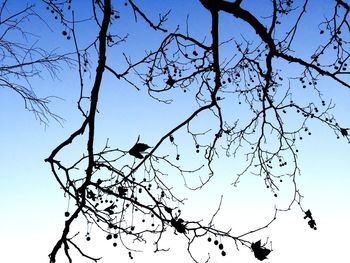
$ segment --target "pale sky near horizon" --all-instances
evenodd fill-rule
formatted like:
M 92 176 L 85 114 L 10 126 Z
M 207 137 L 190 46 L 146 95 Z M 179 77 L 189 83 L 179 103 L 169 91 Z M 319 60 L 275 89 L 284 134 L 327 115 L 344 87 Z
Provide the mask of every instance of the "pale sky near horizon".
M 63 99 L 52 98 L 51 109 L 65 119 L 62 125 L 52 120 L 46 128 L 26 110 L 20 97 L 12 91 L 0 88 L 0 261 L 8 263 L 31 262 L 41 263 L 48 262 L 48 255 L 62 232 L 68 203 L 44 160 L 53 148 L 78 127 L 82 119 L 76 107 L 79 90 L 78 76 L 74 70 L 68 70 L 64 67 L 57 80 L 49 78 L 35 79 L 33 87 L 42 96 L 54 95 Z M 289 262 L 345 262 L 348 258 L 348 239 L 350 232 L 350 146 L 345 139 L 337 140 L 333 132 L 316 123 L 311 126 L 313 135 L 304 140 L 300 147 L 299 162 L 302 176 L 297 179 L 304 198 L 303 207 L 311 210 L 317 223 L 317 231 L 310 229 L 299 208 L 294 206 L 292 211 L 279 214 L 277 222 L 251 238 L 268 240 L 268 247 L 272 246 L 273 251 L 264 263 Z M 187 96 L 180 94 L 172 106 L 162 105 L 149 98 L 144 90 L 138 91 L 126 83 L 118 82 L 111 76 L 106 76 L 100 100 L 100 143 L 108 137 L 115 143 L 133 143 L 139 135 L 150 142 L 155 141 L 157 134 L 167 130 L 175 123 L 173 118 L 163 118 L 165 113 L 171 116 L 186 114 L 191 107 Z M 228 164 L 223 166 L 205 193 L 189 193 L 188 206 L 184 209 L 189 217 L 209 219 L 220 201 L 221 192 L 225 193 L 222 208 L 216 221 L 226 228 L 232 227 L 234 233 L 243 233 L 251 226 L 258 227 L 268 222 L 272 217 L 276 200 L 266 189 L 261 179 L 248 174 L 236 188 L 229 184 L 234 180 L 242 159 L 221 159 Z M 152 241 L 143 246 L 144 252 L 134 254 L 134 259 L 130 261 L 127 251 L 120 245 L 115 249 L 96 228 L 92 230 L 95 235 L 91 243 L 82 240 L 81 244 L 91 256 L 103 256 L 101 263 L 120 262 L 149 262 L 180 261 L 186 263 L 193 262 L 186 252 L 186 239 L 169 231 L 161 244 L 170 247 L 170 252 L 153 253 Z M 259 262 L 247 248 L 236 250 L 233 242 L 223 240 L 227 256 L 223 258 L 216 247 L 205 239 L 194 246 L 194 254 L 203 260 L 210 253 L 212 262 Z M 157 7 L 163 11 L 169 4 L 173 9 L 173 17 L 182 21 L 190 9 L 190 30 L 199 35 L 209 30 L 200 27 L 209 23 L 206 11 L 201 8 L 198 0 L 185 1 L 165 1 Z M 69 43 L 60 34 L 61 27 L 55 23 L 36 0 L 37 7 L 48 24 L 52 23 L 53 33 L 46 26 L 38 27 L 40 21 L 27 25 L 41 37 L 38 44 L 58 50 L 70 50 Z M 336 104 L 335 114 L 345 127 L 350 127 L 350 89 L 325 81 L 320 88 L 327 98 L 331 97 Z M 313 16 L 325 14 L 328 1 L 318 4 L 313 0 L 310 7 L 315 13 L 309 12 L 301 28 L 301 41 L 296 43 L 295 49 L 308 49 L 318 30 Z M 134 56 L 145 53 L 135 39 L 147 41 L 148 35 L 139 34 L 140 27 L 148 29 L 140 20 L 141 25 L 123 29 L 131 32 L 130 41 L 135 44 L 121 46 L 126 50 L 131 49 Z M 79 238 L 84 239 L 86 225 L 82 222 L 77 222 L 72 233 L 80 232 Z M 146 12 L 152 12 L 152 5 L 148 2 L 143 7 Z M 73 263 L 90 262 L 77 256 Z M 156 46 L 157 38 L 148 42 L 150 47 Z M 58 263 L 68 261 L 59 257 Z M 170 22 L 174 29 L 177 22 Z M 70 152 L 73 159 L 77 152 Z M 120 23 L 130 23 L 132 17 L 128 20 Z M 229 37 L 228 33 L 223 30 L 223 35 Z M 12 9 L 17 6 L 10 1 Z M 288 195 L 281 197 L 282 203 Z M 284 189 L 288 192 L 287 181 Z M 95 33 L 86 31 L 86 35 Z M 155 126 L 161 122 L 164 126 Z M 77 0 L 79 6 L 83 3 Z M 223 22 L 223 27 L 229 26 Z M 43 31 L 46 36 L 40 36 Z

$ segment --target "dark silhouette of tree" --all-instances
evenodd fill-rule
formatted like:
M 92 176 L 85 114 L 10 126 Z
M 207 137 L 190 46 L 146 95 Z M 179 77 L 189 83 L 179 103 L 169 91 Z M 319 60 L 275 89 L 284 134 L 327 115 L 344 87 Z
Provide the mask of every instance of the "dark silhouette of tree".
M 83 120 L 79 127 L 54 149 L 46 160 L 60 186 L 75 206 L 65 213 L 66 219 L 62 234 L 50 254 L 50 262 L 56 262 L 57 253 L 62 250 L 71 263 L 70 247 L 75 249 L 84 257 L 96 262 L 101 258 L 94 258 L 84 252 L 71 234 L 72 223 L 79 217 L 85 219 L 88 226 L 95 225 L 106 234 L 106 240 L 113 240 L 113 247 L 122 244 L 133 259 L 133 242 L 147 242 L 147 234 L 156 234 L 155 252 L 165 250 L 158 245 L 167 230 L 186 237 L 188 254 L 197 262 L 191 250 L 194 240 L 207 239 L 210 243 L 215 236 L 214 243 L 225 257 L 224 242 L 234 242 L 237 247 L 247 247 L 258 260 L 265 260 L 272 250 L 271 246 L 259 240 L 252 240 L 251 235 L 269 226 L 276 220 L 278 213 L 290 210 L 296 204 L 311 228 L 316 230 L 316 222 L 310 211 L 303 208 L 301 201 L 303 197 L 295 179 L 300 173 L 298 162 L 298 146 L 303 137 L 311 134 L 310 123 L 317 122 L 332 130 L 337 138 L 350 142 L 348 128 L 342 126 L 332 114 L 333 102 L 323 95 L 317 84 L 323 79 L 329 79 L 334 86 L 350 88 L 348 64 L 349 60 L 349 4 L 341 0 L 333 0 L 332 5 L 333 15 L 319 22 L 320 38 L 312 54 L 300 54 L 292 49 L 310 1 L 275 0 L 267 1 L 271 14 L 263 19 L 245 6 L 245 1 L 199 0 L 203 7 L 210 13 L 211 21 L 210 35 L 203 39 L 197 39 L 191 35 L 188 28 L 183 31 L 180 27 L 171 33 L 167 28 L 167 22 L 170 12 L 160 15 L 157 22 L 142 10 L 143 2 L 125 1 L 125 8 L 132 10 L 136 21 L 141 20 L 148 25 L 143 35 L 152 30 L 164 36 L 157 49 L 149 52 L 142 58 L 134 58 L 124 53 L 126 68 L 113 67 L 109 55 L 109 50 L 118 50 L 118 45 L 128 39 L 119 35 L 116 25 L 122 14 L 120 3 L 112 0 L 97 0 L 85 5 L 91 12 L 91 20 L 98 29 L 98 36 L 82 48 L 75 29 L 79 22 L 74 18 L 80 10 L 74 10 L 74 1 L 66 0 L 58 1 L 44 0 L 48 10 L 59 19 L 63 27 L 62 35 L 73 40 L 77 58 L 81 95 L 78 101 L 78 109 L 82 112 Z M 208 222 L 186 218 L 179 209 L 186 204 L 184 197 L 176 195 L 164 178 L 168 170 L 175 176 L 183 177 L 186 187 L 194 191 L 201 191 L 216 174 L 215 161 L 223 155 L 234 157 L 239 154 L 245 154 L 247 162 L 246 168 L 239 173 L 233 184 L 237 186 L 242 175 L 248 173 L 260 176 L 269 192 L 276 197 L 283 179 L 291 183 L 294 190 L 289 206 L 281 208 L 276 207 L 271 220 L 242 234 L 236 234 L 215 224 L 215 217 L 220 210 L 221 203 Z M 138 89 L 146 88 L 149 94 L 156 102 L 171 103 L 170 99 L 164 99 L 163 95 L 178 89 L 191 94 L 198 107 L 154 142 L 144 141 L 142 133 L 133 145 L 125 149 L 110 145 L 107 139 L 104 149 L 96 149 L 96 117 L 102 80 L 106 74 L 115 75 L 116 81 L 125 82 Z M 223 27 L 220 22 L 221 15 L 230 15 L 232 21 L 241 21 L 256 34 L 245 38 L 245 31 L 238 30 L 244 37 L 225 40 L 219 35 Z M 197 168 L 189 170 L 178 164 L 181 160 L 181 151 L 192 146 L 182 145 L 179 131 L 185 131 L 193 142 L 193 146 L 201 163 Z M 78 159 L 66 164 L 58 155 L 81 137 L 86 138 L 86 148 Z M 208 129 L 194 127 L 195 120 L 204 113 L 213 115 L 215 120 Z M 95 69 L 92 86 L 87 88 L 83 79 L 88 67 Z M 150 216 L 153 221 L 151 226 L 139 224 L 133 218 Z M 189 186 L 187 182 L 197 174 L 201 182 L 196 186 Z M 163 147 L 176 149 L 176 154 L 162 154 Z M 90 231 L 85 234 L 87 242 L 92 238 Z M 284 69 L 294 66 L 294 73 Z M 311 95 L 301 97 L 306 90 Z M 221 52 L 229 44 L 229 51 Z M 127 236 L 134 241 L 127 244 Z M 83 105 L 88 100 L 88 109 Z
M 70 64 L 70 59 L 65 55 L 56 54 L 55 52 L 47 50 L 38 46 L 38 39 L 33 33 L 25 29 L 25 25 L 35 20 L 42 19 L 34 9 L 34 5 L 28 5 L 22 8 L 10 7 L 8 1 L 6 0 L 0 4 L 0 58 L 1 62 L 0 71 L 0 87 L 12 90 L 22 97 L 26 109 L 32 112 L 39 121 L 47 124 L 50 116 L 58 121 L 62 121 L 60 117 L 49 110 L 48 104 L 52 97 L 38 97 L 35 92 L 31 84 L 32 79 L 42 76 L 43 71 L 46 72 L 54 78 L 60 69 L 60 64 L 63 62 Z M 43 26 L 46 26 L 43 21 L 42 22 Z

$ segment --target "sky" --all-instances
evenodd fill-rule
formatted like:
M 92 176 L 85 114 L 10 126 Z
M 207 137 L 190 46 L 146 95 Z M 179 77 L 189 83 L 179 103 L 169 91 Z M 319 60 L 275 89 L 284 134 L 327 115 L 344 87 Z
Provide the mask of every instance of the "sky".
M 38 121 L 31 112 L 25 111 L 22 99 L 12 91 L 0 88 L 0 121 L 1 125 L 0 150 L 0 261 L 11 263 L 24 262 L 48 262 L 48 255 L 61 234 L 69 203 L 44 161 L 55 147 L 80 125 L 82 118 L 76 107 L 76 102 L 79 97 L 79 80 L 75 70 L 62 64 L 62 70 L 54 80 L 44 72 L 42 77 L 31 80 L 34 90 L 41 96 L 56 96 L 51 98 L 50 109 L 65 120 L 60 124 L 51 119 L 47 127 Z M 311 210 L 317 223 L 317 231 L 310 229 L 300 210 L 294 206 L 292 210 L 278 215 L 278 220 L 266 229 L 253 235 L 252 239 L 266 241 L 273 251 L 265 262 L 343 262 L 347 259 L 350 213 L 350 175 L 350 146 L 345 139 L 337 140 L 332 131 L 314 122 L 310 127 L 312 135 L 300 142 L 298 160 L 302 176 L 296 178 L 304 198 L 303 207 Z M 231 185 L 244 164 L 244 155 L 229 159 L 224 156 L 216 162 L 219 176 L 215 176 L 203 192 L 191 192 L 186 190 L 180 177 L 171 178 L 177 191 L 189 198 L 182 212 L 189 218 L 209 218 L 215 211 L 223 194 L 223 203 L 215 223 L 238 234 L 265 224 L 272 218 L 275 204 L 284 206 L 290 198 L 290 189 L 287 179 L 281 186 L 281 195 L 276 199 L 265 187 L 261 179 L 250 174 L 243 176 L 237 188 Z M 194 109 L 192 93 L 173 92 L 174 102 L 170 105 L 159 103 L 149 97 L 146 90 L 140 84 L 140 91 L 106 73 L 99 102 L 97 141 L 102 148 L 107 138 L 118 147 L 126 149 L 136 141 L 138 136 L 152 145 L 160 134 L 165 133 Z M 168 24 L 173 30 L 179 25 L 183 30 L 188 13 L 189 30 L 195 36 L 200 38 L 210 33 L 208 13 L 202 8 L 197 0 L 185 1 L 137 1 L 146 13 L 151 13 L 154 20 L 158 17 L 158 12 L 171 8 L 172 12 Z M 129 53 L 135 58 L 158 46 L 161 36 L 151 31 L 140 18 L 135 25 L 132 12 L 119 1 L 116 6 L 121 9 L 119 27 L 121 35 L 129 33 L 128 41 L 107 59 L 112 66 L 123 68 L 121 52 Z M 60 32 L 65 29 L 52 16 L 38 0 L 35 5 L 42 18 L 33 20 L 23 25 L 34 34 L 38 46 L 62 52 L 72 51 L 72 41 L 66 40 Z M 306 57 L 318 42 L 319 32 L 317 18 L 329 15 L 331 1 L 314 1 L 310 2 L 309 11 L 300 27 L 299 41 L 292 48 Z M 134 254 L 133 262 L 159 262 L 180 260 L 185 263 L 193 262 L 186 252 L 186 240 L 180 235 L 174 235 L 171 230 L 165 237 L 163 245 L 170 248 L 169 252 L 153 253 L 152 238 L 148 244 L 142 246 L 143 252 Z M 81 246 L 93 256 L 103 256 L 102 263 L 130 260 L 126 250 L 120 246 L 114 248 L 97 229 L 92 229 L 94 237 L 91 243 L 85 242 L 86 224 L 80 220 L 74 226 L 73 233 L 80 231 Z M 258 262 L 247 248 L 241 248 L 237 251 L 232 241 L 222 240 L 228 256 L 222 257 L 216 247 L 205 238 L 194 245 L 194 254 L 203 261 L 209 252 L 212 262 Z M 350 127 L 350 90 L 324 79 L 319 86 L 324 96 L 337 104 L 333 112 L 343 127 Z M 241 22 L 233 23 L 231 17 L 222 15 L 220 32 L 223 41 L 233 36 L 239 38 L 241 29 L 249 39 L 256 35 Z M 269 1 L 243 1 L 243 7 L 258 13 L 261 20 L 268 12 Z M 87 22 L 81 24 L 78 38 L 81 44 L 87 43 L 94 35 L 93 27 Z M 66 160 L 72 160 L 81 154 L 79 147 L 85 142 L 80 141 L 62 157 Z M 196 122 L 197 127 L 205 127 L 212 122 L 206 114 Z M 295 97 L 301 101 L 312 95 L 308 91 L 296 90 Z M 77 11 L 87 10 L 83 0 L 74 2 Z M 9 11 L 20 8 L 18 1 L 9 1 Z M 87 73 L 85 81 L 88 88 L 94 73 L 94 68 L 90 67 L 91 79 Z M 299 69 L 281 64 L 290 75 Z M 191 157 L 193 146 L 180 148 Z M 197 162 L 190 157 L 184 164 L 192 165 Z M 88 262 L 76 255 L 75 263 Z M 223 47 L 224 52 L 230 52 L 230 45 Z M 68 262 L 59 255 L 58 262 Z M 186 146 L 186 138 L 180 133 L 177 138 L 183 138 Z

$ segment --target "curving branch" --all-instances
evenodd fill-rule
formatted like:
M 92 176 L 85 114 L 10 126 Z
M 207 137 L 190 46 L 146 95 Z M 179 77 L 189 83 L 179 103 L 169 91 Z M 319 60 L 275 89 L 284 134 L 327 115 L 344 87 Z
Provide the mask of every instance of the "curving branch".
M 79 128 L 54 149 L 46 161 L 50 164 L 52 173 L 67 196 L 75 202 L 76 206 L 72 214 L 67 210 L 63 233 L 50 254 L 50 262 L 55 262 L 58 251 L 62 249 L 68 260 L 72 261 L 68 248 L 73 247 L 85 258 L 96 262 L 100 259 L 88 256 L 72 238 L 67 237 L 72 230 L 72 224 L 79 216 L 85 219 L 88 229 L 85 236 L 87 241 L 91 240 L 90 226 L 94 225 L 106 235 L 106 240 L 116 246 L 120 244 L 127 250 L 130 258 L 138 251 L 133 244 L 147 242 L 150 236 L 155 236 L 155 251 L 169 251 L 159 245 L 167 230 L 186 237 L 188 254 L 196 262 L 192 249 L 196 240 L 205 238 L 219 247 L 222 256 L 227 256 L 223 242 L 234 243 L 237 249 L 243 247 L 250 250 L 257 259 L 265 260 L 272 250 L 266 243 L 252 239 L 253 234 L 257 234 L 277 220 L 278 214 L 298 207 L 311 229 L 316 229 L 316 222 L 310 211 L 304 208 L 302 202 L 303 196 L 295 179 L 301 174 L 298 159 L 299 147 L 305 137 L 312 135 L 312 123 L 318 122 L 334 132 L 338 139 L 342 138 L 350 142 L 349 129 L 338 123 L 332 112 L 334 101 L 324 97 L 318 86 L 318 80 L 326 76 L 340 86 L 349 87 L 348 76 L 349 49 L 347 36 L 340 37 L 342 31 L 348 27 L 348 7 L 344 1 L 335 1 L 335 10 L 332 17 L 320 22 L 319 27 L 327 30 L 327 36 L 311 56 L 306 58 L 291 49 L 308 10 L 308 0 L 303 1 L 300 8 L 292 1 L 272 0 L 271 5 L 272 14 L 267 19 L 268 28 L 253 13 L 243 8 L 243 1 L 199 0 L 203 7 L 210 12 L 211 26 L 210 37 L 201 40 L 192 36 L 188 29 L 182 34 L 180 27 L 163 37 L 158 47 L 139 58 L 122 53 L 126 68 L 114 67 L 106 60 L 110 55 L 109 50 L 118 50 L 118 45 L 112 45 L 123 38 L 110 33 L 120 11 L 113 7 L 110 0 L 92 1 L 92 18 L 99 31 L 97 39 L 93 39 L 85 48 L 79 48 L 75 20 L 66 18 L 62 8 L 71 2 L 67 0 L 59 3 L 45 1 L 72 33 L 78 62 L 81 94 L 77 105 L 84 118 Z M 220 197 L 220 203 L 209 219 L 192 218 L 180 209 L 186 205 L 186 196 L 181 196 L 167 180 L 167 175 L 182 180 L 188 191 L 203 191 L 218 173 L 216 163 L 219 158 L 234 158 L 239 155 L 245 156 L 246 162 L 242 171 L 234 171 L 238 174 L 231 184 L 238 186 L 243 177 L 249 174 L 258 176 L 272 196 L 278 199 L 282 182 L 289 183 L 293 190 L 288 203 L 280 206 L 275 206 L 271 219 L 243 233 L 223 228 L 215 223 L 224 199 Z M 97 150 L 95 129 L 99 95 L 105 74 L 111 74 L 118 83 L 128 83 L 138 91 L 145 90 L 155 101 L 170 104 L 175 98 L 165 98 L 161 96 L 176 94 L 180 91 L 191 96 L 195 107 L 169 130 L 159 135 L 153 143 L 143 141 L 145 137 L 141 134 L 133 145 L 127 148 L 110 145 L 108 138 L 103 148 Z M 232 14 L 232 23 L 243 20 L 256 34 L 253 39 L 245 37 L 221 40 L 221 13 Z M 60 159 L 60 154 L 80 137 L 86 138 L 86 147 L 75 161 L 68 164 Z M 166 32 L 164 25 L 170 13 L 160 16 L 159 23 L 152 22 L 140 6 L 129 0 L 129 8 L 155 31 Z M 95 65 L 94 83 L 89 95 L 85 95 L 84 70 L 88 64 Z M 294 23 L 278 38 L 281 20 L 295 11 Z M 197 164 L 189 169 L 182 160 L 188 150 L 194 150 L 193 162 Z M 283 63 L 299 65 L 300 72 L 293 75 L 282 67 Z M 305 89 L 310 89 L 314 97 L 300 99 Z M 88 109 L 84 111 L 81 103 L 84 98 L 89 101 Z M 198 126 L 199 117 L 206 117 L 208 121 Z M 231 53 L 222 52 L 228 46 Z M 147 220 L 151 221 L 150 225 L 142 224 Z M 205 262 L 211 258 L 210 253 Z

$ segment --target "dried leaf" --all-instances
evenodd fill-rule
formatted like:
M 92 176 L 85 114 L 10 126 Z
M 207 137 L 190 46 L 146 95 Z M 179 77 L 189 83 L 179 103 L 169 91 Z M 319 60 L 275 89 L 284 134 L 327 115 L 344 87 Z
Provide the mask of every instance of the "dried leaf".
M 341 134 L 345 137 L 349 135 L 348 130 L 349 129 L 341 128 L 340 129 Z
M 87 198 L 89 198 L 93 200 L 94 202 L 96 199 L 96 195 L 92 190 L 88 190 L 87 194 Z
M 128 190 L 126 187 L 119 186 L 118 188 L 118 192 L 120 196 L 125 196 Z
M 143 159 L 143 155 L 140 153 L 143 152 L 148 149 L 151 148 L 151 147 L 146 144 L 142 143 L 137 143 L 127 152 L 131 155 L 139 159 Z
M 172 86 L 175 84 L 175 81 L 170 75 L 168 79 L 166 82 L 167 85 Z
M 261 261 L 265 259 L 267 259 L 267 255 L 269 255 L 271 251 L 271 250 L 268 249 L 261 246 L 261 240 L 260 240 L 256 242 L 251 244 L 251 249 L 253 250 L 254 254 L 255 257 Z
M 164 207 L 164 208 L 166 212 L 171 214 L 172 213 L 172 209 L 168 207 Z
M 172 220 L 171 218 L 171 225 L 175 228 L 177 232 L 182 233 L 186 233 L 186 226 L 182 223 L 184 223 L 184 220 L 180 218 L 177 220 L 173 218 Z
M 312 219 L 312 214 L 310 210 L 307 210 L 305 213 L 304 219 L 308 218 Z
M 115 214 L 114 213 L 113 209 L 116 207 L 116 206 L 113 204 L 108 207 L 103 210 L 109 213 L 109 215 Z

